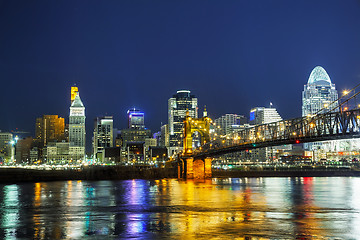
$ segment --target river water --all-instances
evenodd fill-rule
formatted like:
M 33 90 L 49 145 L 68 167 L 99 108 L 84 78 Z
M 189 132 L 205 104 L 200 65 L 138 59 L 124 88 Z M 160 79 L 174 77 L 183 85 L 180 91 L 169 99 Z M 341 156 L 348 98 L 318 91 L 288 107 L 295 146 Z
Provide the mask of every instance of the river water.
M 238 178 L 216 179 L 201 181 L 169 179 L 163 180 L 89 181 L 69 181 L 15 184 L 11 185 L 0 185 L 0 239 L 7 239 L 176 239 L 349 239 L 360 239 L 360 178 L 348 177 L 321 177 L 317 178 Z

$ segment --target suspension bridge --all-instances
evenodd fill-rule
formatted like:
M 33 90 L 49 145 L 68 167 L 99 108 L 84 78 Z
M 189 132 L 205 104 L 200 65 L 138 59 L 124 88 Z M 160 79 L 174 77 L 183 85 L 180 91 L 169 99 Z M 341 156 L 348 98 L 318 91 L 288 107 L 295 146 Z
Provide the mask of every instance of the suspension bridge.
M 302 117 L 259 125 L 251 126 L 240 131 L 221 136 L 217 138 L 210 136 L 210 130 L 213 123 L 209 117 L 205 116 L 201 118 L 194 119 L 187 115 L 184 120 L 184 135 L 183 144 L 184 148 L 179 157 L 179 163 L 178 167 L 179 177 L 194 178 L 211 177 L 211 162 L 214 157 L 229 153 L 237 152 L 259 148 L 284 145 L 333 140 L 359 138 L 360 136 L 360 102 L 357 101 L 359 84 L 335 101 L 329 104 L 315 114 Z M 195 149 L 193 147 L 193 132 L 199 132 L 201 139 L 201 146 Z

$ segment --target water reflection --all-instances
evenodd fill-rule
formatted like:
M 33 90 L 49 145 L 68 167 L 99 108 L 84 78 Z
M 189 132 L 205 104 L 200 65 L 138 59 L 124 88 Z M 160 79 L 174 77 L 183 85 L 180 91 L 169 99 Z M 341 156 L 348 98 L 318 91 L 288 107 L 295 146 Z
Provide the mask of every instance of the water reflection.
M 232 179 L 216 179 L 201 181 L 179 181 L 175 179 L 158 180 L 98 181 L 91 182 L 79 181 L 71 181 L 6 185 L 0 185 L 0 215 L 0 239 L 62 239 L 137 238 L 204 239 L 212 238 L 219 239 L 263 239 L 294 238 L 306 239 L 315 238 L 329 238 L 356 239 L 360 234 L 358 226 L 360 222 L 360 178 L 234 178 Z

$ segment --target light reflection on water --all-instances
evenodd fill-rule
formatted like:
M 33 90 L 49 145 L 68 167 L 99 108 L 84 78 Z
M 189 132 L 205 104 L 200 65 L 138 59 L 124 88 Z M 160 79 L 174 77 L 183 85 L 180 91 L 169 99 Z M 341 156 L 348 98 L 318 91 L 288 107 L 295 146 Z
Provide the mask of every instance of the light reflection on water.
M 240 178 L 216 179 L 200 181 L 182 181 L 174 179 L 162 180 L 92 181 L 70 181 L 39 183 L 27 183 L 8 185 L 0 185 L 0 239 L 70 239 L 137 238 L 208 239 L 290 239 L 294 238 L 307 239 L 313 238 L 322 239 L 357 239 L 360 235 L 360 178 L 338 177 L 336 178 Z

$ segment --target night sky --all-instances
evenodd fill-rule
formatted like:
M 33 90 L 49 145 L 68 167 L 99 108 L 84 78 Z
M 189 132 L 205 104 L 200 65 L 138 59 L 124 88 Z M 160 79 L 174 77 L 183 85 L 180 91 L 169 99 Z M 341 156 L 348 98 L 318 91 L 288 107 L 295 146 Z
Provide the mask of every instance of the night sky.
M 167 100 L 180 89 L 189 89 L 199 100 L 199 114 L 206 104 L 210 117 L 215 118 L 227 113 L 236 113 L 248 116 L 251 107 L 274 105 L 283 118 L 301 117 L 301 93 L 313 68 L 318 65 L 324 67 L 339 91 L 351 88 L 360 82 L 360 1 L 351 0 L 297 1 L 284 0 L 244 1 L 139 1 L 99 1 L 23 1 L 0 1 L 0 78 L 1 82 L 0 103 L 1 110 L 0 127 L 1 131 L 10 131 L 16 128 L 34 133 L 36 117 L 40 117 L 44 114 L 58 114 L 68 122 L 70 99 L 70 88 L 75 82 L 79 89 L 81 98 L 86 107 L 88 140 L 92 135 L 93 119 L 97 116 L 114 115 L 114 127 L 126 129 L 126 112 L 129 108 L 136 107 L 144 111 L 146 126 L 154 132 L 159 130 L 161 123 L 167 123 Z

